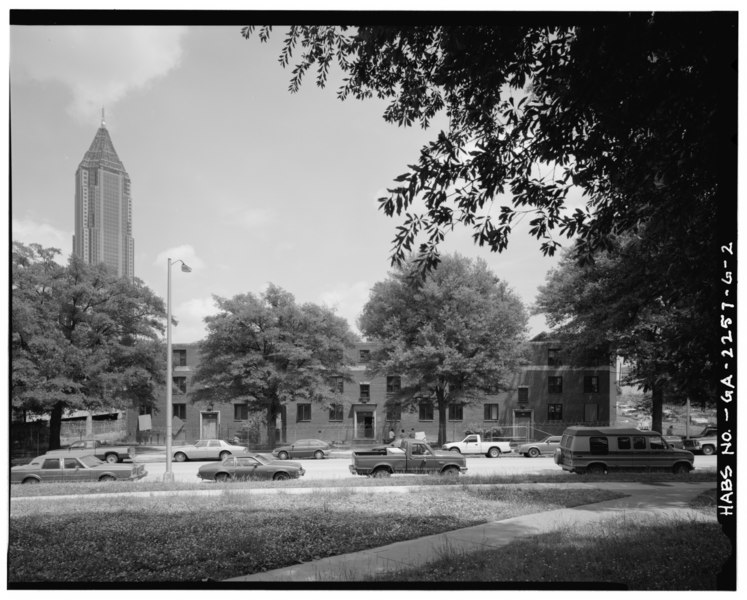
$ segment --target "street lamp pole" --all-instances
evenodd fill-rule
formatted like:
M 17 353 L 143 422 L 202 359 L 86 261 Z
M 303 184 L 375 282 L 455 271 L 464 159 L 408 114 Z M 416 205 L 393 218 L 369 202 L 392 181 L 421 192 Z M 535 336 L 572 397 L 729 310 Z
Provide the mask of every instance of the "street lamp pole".
M 172 428 L 173 414 L 172 391 L 173 380 L 172 365 L 172 352 L 171 329 L 172 324 L 171 301 L 171 268 L 173 264 L 181 263 L 181 271 L 190 273 L 191 269 L 181 260 L 173 261 L 168 257 L 167 272 L 167 346 L 166 403 L 166 470 L 163 478 L 164 482 L 174 482 L 174 475 L 172 469 Z

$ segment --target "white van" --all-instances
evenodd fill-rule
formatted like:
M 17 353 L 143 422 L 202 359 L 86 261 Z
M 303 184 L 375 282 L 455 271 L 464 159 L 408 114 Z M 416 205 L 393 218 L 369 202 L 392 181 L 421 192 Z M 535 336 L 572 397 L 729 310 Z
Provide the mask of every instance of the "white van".
M 664 470 L 676 473 L 688 473 L 693 469 L 694 457 L 692 452 L 675 448 L 668 444 L 660 433 L 630 428 L 596 427 L 573 426 L 566 429 L 563 434 L 560 447 L 555 450 L 554 461 L 565 470 L 575 473 L 588 473 L 603 474 L 610 470 L 646 471 L 651 470 Z

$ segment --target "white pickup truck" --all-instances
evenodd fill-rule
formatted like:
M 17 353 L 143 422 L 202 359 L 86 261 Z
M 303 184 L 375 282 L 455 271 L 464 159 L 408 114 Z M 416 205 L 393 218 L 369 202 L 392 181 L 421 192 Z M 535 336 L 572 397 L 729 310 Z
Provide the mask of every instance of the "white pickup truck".
M 466 454 L 479 454 L 494 458 L 500 457 L 502 453 L 511 453 L 511 449 L 509 441 L 491 441 L 483 440 L 479 434 L 470 434 L 459 442 L 449 442 L 443 445 L 442 449 L 457 453 Z

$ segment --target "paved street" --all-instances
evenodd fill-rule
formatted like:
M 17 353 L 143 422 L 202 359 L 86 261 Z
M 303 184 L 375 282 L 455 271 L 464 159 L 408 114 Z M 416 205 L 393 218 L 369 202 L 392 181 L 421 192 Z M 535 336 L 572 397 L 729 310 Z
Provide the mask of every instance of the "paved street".
M 483 457 L 467 458 L 468 475 L 518 474 L 537 474 L 545 472 L 557 473 L 561 469 L 554 463 L 552 457 L 543 457 L 532 459 L 519 456 L 507 456 L 497 459 L 491 459 Z M 353 477 L 348 470 L 350 457 L 341 457 L 322 460 L 305 460 L 299 461 L 306 471 L 304 480 L 325 480 Z M 172 461 L 172 470 L 176 481 L 189 482 L 200 481 L 196 475 L 199 466 L 206 463 L 202 461 L 180 463 Z M 149 475 L 141 481 L 162 481 L 166 466 L 164 457 L 142 457 Z M 716 455 L 709 456 L 695 455 L 695 469 L 716 469 Z M 567 474 L 570 481 L 574 481 L 575 475 Z

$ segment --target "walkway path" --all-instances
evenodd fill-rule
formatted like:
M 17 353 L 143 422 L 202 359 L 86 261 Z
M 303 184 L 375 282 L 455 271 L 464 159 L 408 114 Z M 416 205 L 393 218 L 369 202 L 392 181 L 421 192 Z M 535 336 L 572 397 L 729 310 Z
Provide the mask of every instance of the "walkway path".
M 582 485 L 626 493 L 626 497 L 594 504 L 522 516 L 396 543 L 363 551 L 328 558 L 275 570 L 227 579 L 230 583 L 252 582 L 361 581 L 363 577 L 420 566 L 438 559 L 446 552 L 475 552 L 503 547 L 519 538 L 539 534 L 567 525 L 581 525 L 614 515 L 643 512 L 662 515 L 678 515 L 700 520 L 710 520 L 709 516 L 688 508 L 689 502 L 703 492 L 714 487 L 713 482 L 672 482 L 653 484 L 626 482 L 596 482 Z

